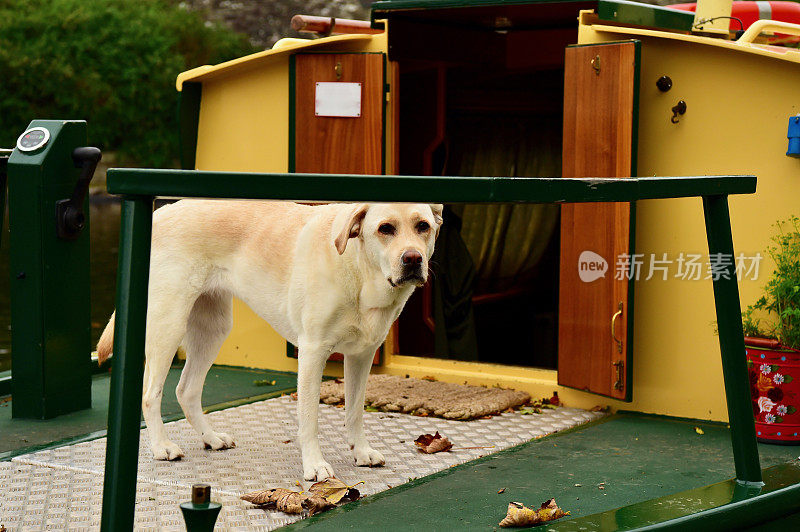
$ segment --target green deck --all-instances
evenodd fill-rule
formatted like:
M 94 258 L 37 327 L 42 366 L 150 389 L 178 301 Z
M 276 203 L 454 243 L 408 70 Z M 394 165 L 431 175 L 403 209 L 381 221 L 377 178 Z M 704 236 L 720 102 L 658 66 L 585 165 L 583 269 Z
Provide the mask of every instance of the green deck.
M 516 501 L 533 507 L 553 497 L 563 509 L 571 512 L 570 521 L 601 512 L 614 511 L 581 524 L 589 529 L 610 530 L 647 515 L 655 519 L 668 519 L 687 504 L 674 498 L 656 500 L 689 489 L 696 500 L 711 500 L 725 490 L 730 482 L 710 488 L 705 486 L 726 481 L 734 476 L 729 429 L 723 425 L 683 421 L 635 414 L 618 414 L 607 419 L 525 444 L 412 482 L 286 527 L 282 531 L 309 527 L 313 530 L 374 530 L 389 527 L 392 531 L 443 530 L 491 530 L 504 518 L 508 502 Z M 766 468 L 793 461 L 797 471 L 799 447 L 758 444 L 761 461 Z M 562 519 L 558 529 L 577 530 L 577 521 L 571 524 Z M 769 489 L 771 476 L 768 468 L 764 477 Z M 643 504 L 633 509 L 621 508 L 637 503 Z M 694 430 L 698 425 L 705 433 L 701 435 Z
M 92 408 L 46 420 L 11 419 L 11 401 L 0 404 L 0 461 L 38 448 L 50 446 L 55 442 L 66 442 L 102 436 L 107 426 L 110 382 L 109 373 L 93 376 L 92 385 Z M 243 402 L 249 402 L 294 391 L 296 384 L 296 375 L 291 373 L 220 366 L 215 366 L 209 371 L 203 393 L 203 403 L 207 410 L 217 410 Z M 172 367 L 167 378 L 161 411 L 166 421 L 183 418 L 183 414 L 177 402 L 175 391 L 181 371 L 181 367 Z M 256 385 L 255 381 L 276 380 L 275 386 Z

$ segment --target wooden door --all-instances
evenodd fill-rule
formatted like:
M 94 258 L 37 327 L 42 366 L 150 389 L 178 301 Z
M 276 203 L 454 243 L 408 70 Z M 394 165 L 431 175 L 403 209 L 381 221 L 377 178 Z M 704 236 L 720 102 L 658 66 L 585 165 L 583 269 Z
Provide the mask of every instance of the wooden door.
M 380 53 L 310 53 L 293 55 L 293 78 L 294 89 L 291 93 L 294 119 L 292 124 L 294 133 L 290 138 L 290 168 L 291 172 L 306 173 L 381 174 L 384 170 L 383 134 L 384 126 L 384 55 Z M 350 116 L 330 116 L 329 108 L 320 107 L 319 100 L 322 96 L 319 87 L 320 83 L 360 84 L 360 100 L 357 106 L 344 113 Z M 297 357 L 296 348 L 288 343 L 287 355 Z M 378 364 L 380 360 L 380 348 L 376 353 L 372 364 Z M 334 353 L 329 360 L 342 360 L 342 354 Z
M 379 53 L 310 53 L 294 55 L 294 149 L 289 149 L 293 157 L 293 172 L 309 173 L 383 174 L 384 55 Z M 360 108 L 357 116 L 324 116 L 319 113 L 320 83 L 360 84 Z
M 631 360 L 633 281 L 632 272 L 634 203 L 582 203 L 562 206 L 560 266 L 558 380 L 560 384 L 624 400 L 631 401 Z M 566 51 L 562 173 L 564 177 L 631 177 L 635 172 L 640 44 L 637 40 L 628 42 L 569 47 Z

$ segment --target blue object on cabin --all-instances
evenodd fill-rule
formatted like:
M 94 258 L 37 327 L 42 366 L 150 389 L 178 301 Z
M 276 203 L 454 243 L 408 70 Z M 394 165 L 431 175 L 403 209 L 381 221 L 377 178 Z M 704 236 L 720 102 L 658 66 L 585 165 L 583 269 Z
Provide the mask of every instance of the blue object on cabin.
M 800 158 L 800 115 L 789 117 L 789 121 L 787 137 L 789 139 L 788 148 L 786 155 L 791 157 Z

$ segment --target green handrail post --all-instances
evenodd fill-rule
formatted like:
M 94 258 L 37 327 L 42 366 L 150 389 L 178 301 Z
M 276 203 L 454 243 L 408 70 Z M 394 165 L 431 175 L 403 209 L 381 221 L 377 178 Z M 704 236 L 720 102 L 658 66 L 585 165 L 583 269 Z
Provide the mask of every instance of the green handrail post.
M 725 388 L 737 482 L 752 485 L 763 485 L 747 371 L 739 295 L 735 267 L 735 261 L 727 195 L 703 196 L 703 205 L 709 251 L 709 257 L 728 257 L 728 261 L 719 264 L 723 267 L 716 277 L 712 277 Z
M 133 529 L 136 489 L 144 363 L 145 332 L 152 225 L 153 196 L 125 196 L 122 205 L 115 324 L 105 472 L 101 528 L 105 532 Z

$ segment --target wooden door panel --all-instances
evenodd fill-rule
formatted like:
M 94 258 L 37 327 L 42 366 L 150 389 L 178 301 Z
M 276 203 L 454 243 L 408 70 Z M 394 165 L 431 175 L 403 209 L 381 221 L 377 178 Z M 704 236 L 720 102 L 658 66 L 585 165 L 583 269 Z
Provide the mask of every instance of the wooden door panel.
M 338 54 L 322 53 L 318 54 L 298 54 L 294 56 L 295 66 L 295 138 L 294 171 L 305 173 L 381 174 L 383 170 L 383 106 L 384 84 L 384 54 Z M 353 82 L 362 84 L 361 116 L 357 117 L 327 117 L 315 115 L 316 82 Z
M 628 203 L 563 204 L 561 215 L 561 250 L 560 265 L 558 378 L 560 384 L 625 400 L 631 400 L 630 379 L 630 349 L 633 283 L 627 276 L 617 274 L 617 257 L 632 254 L 632 205 Z M 633 42 L 567 47 L 565 69 L 564 127 L 562 173 L 563 177 L 630 177 L 634 171 L 637 110 L 639 43 Z M 581 279 L 579 259 L 586 250 L 602 258 L 592 256 L 582 263 L 585 273 L 594 261 L 599 265 L 606 263 L 605 273 Z

